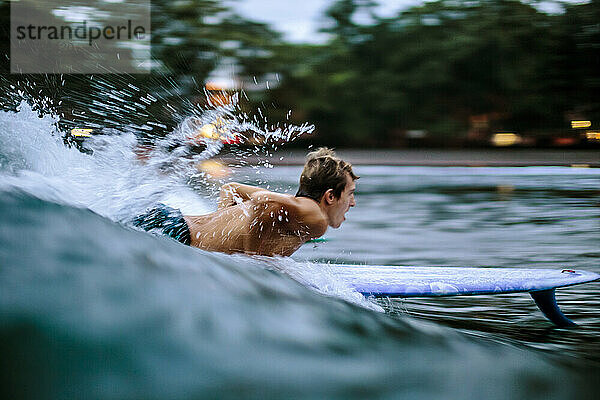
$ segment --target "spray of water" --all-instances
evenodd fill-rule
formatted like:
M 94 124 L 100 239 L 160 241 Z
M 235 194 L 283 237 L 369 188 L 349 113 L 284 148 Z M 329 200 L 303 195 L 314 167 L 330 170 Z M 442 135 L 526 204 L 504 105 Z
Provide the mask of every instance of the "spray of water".
M 159 91 L 150 93 L 119 76 L 91 77 L 87 83 L 93 88 L 87 94 L 68 92 L 70 108 L 63 107 L 58 95 L 44 97 L 43 92 L 60 91 L 66 84 L 64 79 L 47 80 L 44 85 L 30 81 L 9 84 L 10 101 L 4 101 L 4 108 L 14 111 L 1 113 L 3 172 L 14 175 L 39 174 L 39 181 L 52 179 L 56 191 L 66 192 L 54 199 L 86 207 L 111 218 L 118 219 L 140 210 L 157 201 L 175 199 L 173 205 L 195 214 L 207 213 L 212 207 L 206 205 L 220 183 L 209 179 L 199 167 L 202 162 L 220 156 L 227 145 L 228 158 L 235 165 L 244 166 L 249 153 L 258 156 L 260 165 L 268 164 L 267 159 L 280 144 L 289 142 L 313 129 L 311 125 L 295 126 L 270 126 L 265 118 L 249 115 L 241 110 L 239 93 L 210 93 L 205 90 L 206 106 L 202 107 L 180 96 L 181 88 L 167 78 Z M 85 140 L 81 146 L 87 155 L 63 145 L 63 138 L 74 127 L 93 129 L 95 134 Z M 170 103 L 179 97 L 178 109 Z M 15 99 L 21 99 L 14 107 Z
M 168 124 L 151 118 L 143 124 L 129 123 L 120 127 L 104 128 L 101 134 L 86 138 L 81 150 L 64 142 L 65 126 L 70 127 L 65 115 L 57 111 L 58 102 L 44 97 L 31 95 L 36 85 L 12 86 L 14 98 L 20 99 L 13 111 L 0 111 L 0 190 L 19 189 L 49 201 L 88 209 L 116 221 L 125 221 L 157 202 L 165 202 L 180 209 L 186 214 L 203 214 L 212 210 L 214 201 L 211 195 L 220 182 L 211 181 L 197 167 L 201 162 L 220 156 L 227 146 L 228 158 L 242 167 L 253 168 L 257 171 L 271 167 L 268 158 L 277 147 L 313 130 L 312 126 L 269 126 L 259 110 L 254 117 L 242 112 L 239 103 L 239 95 L 234 95 L 227 104 L 210 104 L 205 110 L 195 106 L 172 130 L 165 133 Z M 323 294 L 339 297 L 374 310 L 381 310 L 357 292 L 337 281 L 327 269 L 319 265 L 282 258 L 269 259 L 260 257 L 251 261 L 283 273 Z M 158 100 L 156 96 L 143 93 L 142 89 L 129 84 L 117 89 L 115 83 L 97 80 L 96 84 L 98 89 L 89 111 L 94 117 L 79 119 L 79 127 L 99 129 L 98 116 L 104 117 L 106 121 L 117 121 L 124 113 L 145 110 L 144 106 Z M 237 264 L 250 264 L 247 256 L 233 256 Z M 246 159 L 251 155 L 259 164 L 249 166 Z M 198 133 L 209 132 L 197 140 Z

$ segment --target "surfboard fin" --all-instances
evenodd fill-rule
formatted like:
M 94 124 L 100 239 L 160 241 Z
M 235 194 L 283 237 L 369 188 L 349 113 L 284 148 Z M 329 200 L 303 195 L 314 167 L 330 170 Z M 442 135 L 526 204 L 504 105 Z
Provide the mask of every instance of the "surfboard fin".
M 555 289 L 547 289 L 549 290 L 533 291 L 529 293 L 542 313 L 551 321 L 559 327 L 567 327 L 576 326 L 577 324 L 572 321 L 562 313 L 556 302 L 555 293 Z

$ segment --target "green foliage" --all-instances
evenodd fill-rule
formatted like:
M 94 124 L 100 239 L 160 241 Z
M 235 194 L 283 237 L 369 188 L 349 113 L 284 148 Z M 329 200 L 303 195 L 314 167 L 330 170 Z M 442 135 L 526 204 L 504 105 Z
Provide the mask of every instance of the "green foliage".
M 440 143 L 448 143 L 467 134 L 470 117 L 485 114 L 493 116 L 493 128 L 525 133 L 568 129 L 568 116 L 576 115 L 597 121 L 600 116 L 600 102 L 597 95 L 600 85 L 600 0 L 593 0 L 586 4 L 566 4 L 564 13 L 552 15 L 541 12 L 532 5 L 538 2 L 513 0 L 429 1 L 382 19 L 374 13 L 376 2 L 372 0 L 337 0 L 324 12 L 329 24 L 322 30 L 330 35 L 330 41 L 320 45 L 287 43 L 267 25 L 242 18 L 226 3 L 216 0 L 152 0 L 152 50 L 156 66 L 150 76 L 124 76 L 112 81 L 125 86 L 130 83 L 141 86 L 161 100 L 143 113 L 133 116 L 142 122 L 151 117 L 166 122 L 181 110 L 189 110 L 202 96 L 202 88 L 211 73 L 225 61 L 236 65 L 237 79 L 247 84 L 248 110 L 260 109 L 270 122 L 312 123 L 316 125 L 316 142 L 338 146 L 386 146 L 398 143 L 406 130 L 425 129 Z M 83 77 L 67 77 L 63 99 L 72 108 L 87 108 L 86 95 L 93 86 Z M 252 81 L 272 80 L 277 77 L 270 90 L 252 90 Z M 52 90 L 58 85 L 52 77 L 35 78 Z M 8 27 L 8 2 L 1 2 L 3 25 Z M 4 54 L 8 52 L 8 41 L 2 41 Z M 2 58 L 3 68 L 7 71 L 6 58 Z
M 272 93 L 274 98 L 288 92 L 295 103 L 285 105 L 302 110 L 301 115 L 316 124 L 318 137 L 325 143 L 340 145 L 348 144 L 389 145 L 399 133 L 412 129 L 425 129 L 439 139 L 464 136 L 469 127 L 469 116 L 484 114 L 496 115 L 496 128 L 523 132 L 566 128 L 566 113 L 575 108 L 586 109 L 589 115 L 599 108 L 594 97 L 599 83 L 598 30 L 598 0 L 586 5 L 570 5 L 564 14 L 548 15 L 525 3 L 514 0 L 487 0 L 463 2 L 445 0 L 430 2 L 406 10 L 391 18 L 376 18 L 370 25 L 359 25 L 352 16 L 370 9 L 372 2 L 339 0 L 326 11 L 332 25 L 325 29 L 334 37 L 326 45 L 311 49 L 312 56 L 287 60 L 299 66 L 287 68 L 283 87 Z M 288 53 L 299 51 L 298 46 L 289 45 Z
M 47 97 L 62 105 L 55 112 L 64 116 L 63 121 L 68 125 L 95 125 L 105 127 L 122 126 L 130 124 L 142 125 L 149 121 L 158 121 L 169 129 L 182 118 L 192 113 L 199 103 L 204 101 L 204 84 L 222 60 L 234 59 L 240 67 L 240 74 L 260 76 L 272 71 L 278 65 L 271 60 L 271 48 L 278 45 L 280 36 L 266 25 L 244 19 L 219 0 L 152 0 L 152 73 L 145 75 L 26 75 L 9 75 L 9 62 L 10 44 L 8 27 L 10 27 L 10 2 L 0 1 L 2 46 L 1 68 L 3 73 L 0 79 L 5 86 L 21 82 L 18 87 L 31 92 L 31 97 Z M 155 100 L 144 109 L 133 112 L 119 114 L 117 119 L 113 114 L 91 120 L 89 111 L 98 103 L 104 104 L 109 111 L 111 106 L 123 111 L 120 104 L 112 102 L 121 95 L 120 90 L 135 92 L 130 85 L 140 88 L 139 95 L 150 94 Z M 85 4 L 101 9 L 104 0 L 93 0 Z M 77 0 L 66 0 L 59 5 L 65 7 L 80 5 Z M 7 97 L 3 103 L 5 108 L 15 108 L 14 100 Z M 56 2 L 45 3 L 49 17 Z

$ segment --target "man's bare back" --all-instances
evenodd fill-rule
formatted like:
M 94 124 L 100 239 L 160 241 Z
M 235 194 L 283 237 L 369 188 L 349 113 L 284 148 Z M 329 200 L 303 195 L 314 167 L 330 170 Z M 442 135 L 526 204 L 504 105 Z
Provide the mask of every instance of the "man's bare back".
M 236 189 L 239 203 L 232 205 L 223 205 L 223 195 L 219 210 L 208 215 L 184 217 L 189 227 L 191 235 L 191 245 L 205 250 L 232 253 L 240 252 L 250 254 L 271 256 L 275 255 L 288 256 L 295 252 L 306 241 L 323 235 L 328 226 L 327 219 L 316 202 L 311 199 L 276 193 L 240 184 L 230 184 L 221 190 L 223 194 Z

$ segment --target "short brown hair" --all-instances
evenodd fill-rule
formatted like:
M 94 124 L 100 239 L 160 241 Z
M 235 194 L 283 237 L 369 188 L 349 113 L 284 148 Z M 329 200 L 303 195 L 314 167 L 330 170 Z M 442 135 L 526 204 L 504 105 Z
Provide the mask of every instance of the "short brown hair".
M 332 149 L 322 147 L 308 154 L 306 158 L 306 162 L 300 178 L 300 185 L 296 197 L 307 197 L 319 202 L 324 194 L 328 189 L 333 189 L 334 197 L 339 198 L 346 185 L 346 173 L 354 180 L 359 179 L 359 176 L 355 175 L 352 169 L 352 165 L 338 158 Z

